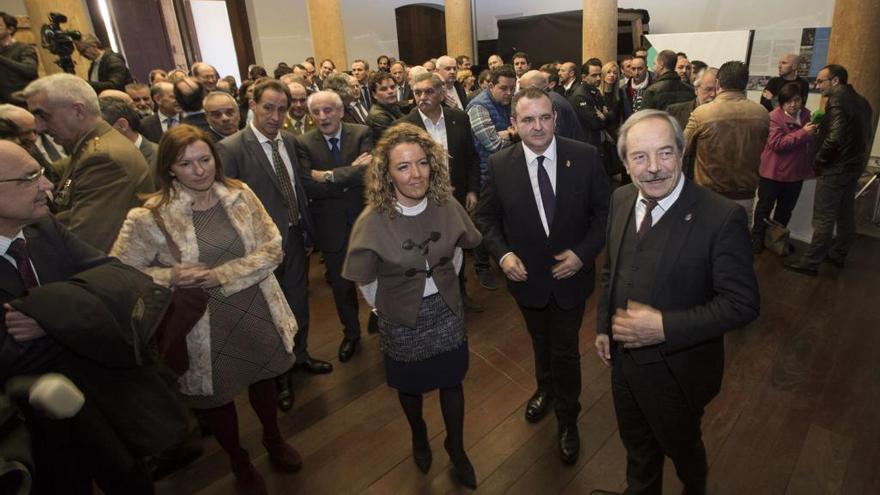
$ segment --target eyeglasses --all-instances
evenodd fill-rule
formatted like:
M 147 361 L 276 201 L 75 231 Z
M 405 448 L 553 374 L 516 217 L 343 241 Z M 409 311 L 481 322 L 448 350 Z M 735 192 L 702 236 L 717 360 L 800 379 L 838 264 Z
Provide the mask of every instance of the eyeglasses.
M 0 183 L 10 182 L 25 183 L 33 183 L 39 180 L 44 174 L 44 167 L 40 167 L 40 168 L 24 177 L 20 178 L 8 179 L 4 179 L 0 180 Z

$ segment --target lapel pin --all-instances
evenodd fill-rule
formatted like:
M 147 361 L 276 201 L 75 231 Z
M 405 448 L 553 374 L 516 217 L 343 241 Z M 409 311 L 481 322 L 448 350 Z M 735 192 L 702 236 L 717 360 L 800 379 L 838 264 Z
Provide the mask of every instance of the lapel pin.
M 693 219 L 693 214 L 689 212 L 689 213 L 686 214 L 684 218 L 687 223 Z
M 570 168 L 571 165 L 570 160 L 566 160 L 565 166 L 567 167 L 565 168 Z

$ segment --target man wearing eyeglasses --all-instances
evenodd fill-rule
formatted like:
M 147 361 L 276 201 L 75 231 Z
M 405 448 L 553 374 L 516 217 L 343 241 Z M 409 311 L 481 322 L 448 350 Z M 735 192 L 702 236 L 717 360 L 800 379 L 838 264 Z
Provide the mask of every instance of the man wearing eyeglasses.
M 449 153 L 449 173 L 454 196 L 470 214 L 476 210 L 480 182 L 479 171 L 479 157 L 476 150 L 467 114 L 460 110 L 443 105 L 445 89 L 444 81 L 436 74 L 426 73 L 413 77 L 412 92 L 416 106 L 409 114 L 401 118 L 398 122 L 408 122 L 426 130 L 432 138 Z M 460 288 L 465 308 L 474 311 L 482 311 L 483 307 L 467 295 L 463 266 L 459 271 Z
M 117 236 L 128 210 L 141 204 L 139 195 L 154 191 L 153 180 L 146 160 L 134 145 L 102 119 L 98 98 L 91 86 L 83 80 L 69 74 L 55 74 L 37 80 L 28 85 L 23 93 L 31 113 L 36 117 L 37 132 L 46 132 L 70 154 L 70 162 L 63 174 L 55 196 L 57 218 L 81 239 L 104 252 L 108 252 Z
M 865 169 L 872 141 L 872 110 L 867 100 L 856 92 L 852 85 L 848 84 L 848 71 L 840 65 L 831 64 L 819 71 L 815 82 L 816 88 L 827 98 L 824 116 L 820 122 L 815 139 L 815 155 L 813 166 L 817 176 L 813 218 L 813 233 L 811 244 L 799 259 L 787 259 L 784 264 L 787 269 L 814 276 L 818 274 L 818 267 L 826 261 L 841 269 L 856 232 L 855 211 L 855 194 L 858 180 Z
M 49 413 L 24 405 L 21 412 L 32 439 L 34 464 L 33 493 L 92 493 L 93 479 L 105 493 L 152 493 L 152 480 L 141 456 L 168 448 L 185 431 L 184 410 L 153 365 L 119 367 L 119 358 L 126 359 L 118 345 L 131 337 L 131 332 L 161 318 L 161 301 L 150 300 L 149 294 L 163 293 L 136 269 L 123 265 L 79 239 L 49 214 L 49 194 L 53 185 L 43 176 L 43 169 L 21 146 L 9 141 L 0 141 L 0 383 L 9 383 L 12 377 L 61 373 L 75 383 L 88 400 L 75 416 L 56 422 Z M 118 294 L 122 287 L 138 294 L 138 298 Z M 121 329 L 115 324 L 117 316 L 131 322 Z M 75 276 L 78 284 L 63 284 Z M 114 295 L 102 298 L 100 292 Z M 105 351 L 91 354 L 90 349 Z

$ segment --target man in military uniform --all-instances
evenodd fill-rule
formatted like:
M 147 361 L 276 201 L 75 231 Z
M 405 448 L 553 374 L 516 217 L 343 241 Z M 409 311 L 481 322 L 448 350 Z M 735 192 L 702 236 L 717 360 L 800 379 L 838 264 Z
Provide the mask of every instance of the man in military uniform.
M 86 81 L 69 74 L 55 74 L 34 81 L 25 88 L 24 95 L 29 109 L 36 119 L 37 131 L 47 133 L 70 154 L 69 164 L 64 171 L 55 198 L 58 209 L 56 217 L 81 239 L 106 253 L 113 244 L 129 209 L 142 204 L 139 195 L 153 191 L 153 181 L 146 160 L 132 143 L 102 119 L 99 103 L 96 93 Z

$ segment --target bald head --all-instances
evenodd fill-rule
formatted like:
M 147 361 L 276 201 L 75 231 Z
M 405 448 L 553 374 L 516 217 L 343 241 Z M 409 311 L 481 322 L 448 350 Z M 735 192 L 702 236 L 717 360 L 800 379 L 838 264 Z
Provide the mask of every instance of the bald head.
M 0 216 L 0 235 L 10 238 L 15 236 L 23 227 L 45 217 L 49 213 L 47 192 L 52 189 L 51 183 L 41 175 L 41 170 L 39 165 L 24 148 L 13 142 L 0 140 L 0 181 Z
M 457 63 L 455 59 L 445 55 L 437 59 L 435 72 L 443 79 L 447 87 L 452 88 L 456 80 L 457 68 Z
M 780 76 L 786 79 L 792 80 L 797 77 L 797 70 L 802 58 L 798 54 L 790 53 L 782 56 L 779 61 L 778 68 Z
M 114 89 L 105 89 L 98 95 L 99 99 L 112 98 L 121 100 L 131 105 L 135 104 L 133 100 L 126 92 Z
M 523 89 L 536 88 L 540 90 L 545 90 L 549 85 L 549 79 L 547 74 L 538 70 L 529 70 L 519 79 L 520 88 Z

